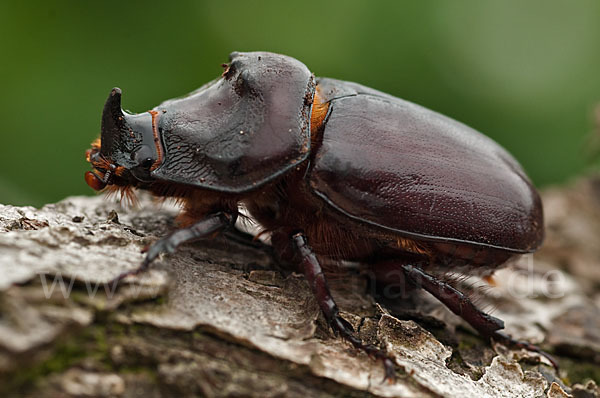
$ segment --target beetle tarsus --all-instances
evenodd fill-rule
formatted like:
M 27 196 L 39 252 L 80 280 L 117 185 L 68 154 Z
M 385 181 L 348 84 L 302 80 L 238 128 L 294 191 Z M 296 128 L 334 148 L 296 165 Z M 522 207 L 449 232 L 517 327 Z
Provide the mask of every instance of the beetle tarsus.
M 393 382 L 395 379 L 395 370 L 394 363 L 388 355 L 382 350 L 373 345 L 363 343 L 361 339 L 355 336 L 353 327 L 350 323 L 339 315 L 339 310 L 330 293 L 328 285 L 320 264 L 315 254 L 308 244 L 307 240 L 303 233 L 295 233 L 292 238 L 296 249 L 300 255 L 300 259 L 301 267 L 312 291 L 316 297 L 319 305 L 329 325 L 336 335 L 340 335 L 345 340 L 352 344 L 356 349 L 364 351 L 371 357 L 375 359 L 382 360 L 385 373 L 383 381 Z
M 109 285 L 113 286 L 114 289 L 123 279 L 124 279 L 129 276 L 132 276 L 137 275 L 143 272 L 149 268 L 150 262 L 148 262 L 145 258 L 144 260 L 140 266 L 134 270 L 126 271 L 120 274 L 115 278 L 109 282 Z
M 559 366 L 557 361 L 554 357 L 547 353 L 537 346 L 533 344 L 523 341 L 517 340 L 506 334 L 498 331 L 497 331 L 490 337 L 494 340 L 500 343 L 510 347 L 516 348 L 520 348 L 524 349 L 528 351 L 537 353 L 546 358 L 552 365 L 555 369 L 558 374 L 559 370 Z

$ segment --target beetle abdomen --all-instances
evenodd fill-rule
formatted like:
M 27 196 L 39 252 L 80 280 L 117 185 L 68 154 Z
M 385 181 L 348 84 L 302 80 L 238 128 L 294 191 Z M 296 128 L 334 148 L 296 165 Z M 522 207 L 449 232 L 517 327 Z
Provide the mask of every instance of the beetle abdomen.
M 543 237 L 542 207 L 539 196 L 519 164 L 498 144 L 474 130 L 454 120 L 420 106 L 356 84 L 321 78 L 318 82 L 321 92 L 330 103 L 330 113 L 324 126 L 322 143 L 316 155 L 310 178 L 311 185 L 317 194 L 333 207 L 350 217 L 419 240 L 466 243 L 516 252 L 530 252 L 538 247 Z
M 431 244 L 432 250 L 433 263 L 440 264 L 446 266 L 451 266 L 456 270 L 457 267 L 466 266 L 471 273 L 477 273 L 475 270 L 479 268 L 479 273 L 484 274 L 488 273 L 507 261 L 511 257 L 516 254 L 503 249 L 492 248 L 481 245 L 476 245 L 465 243 L 456 243 L 434 242 Z

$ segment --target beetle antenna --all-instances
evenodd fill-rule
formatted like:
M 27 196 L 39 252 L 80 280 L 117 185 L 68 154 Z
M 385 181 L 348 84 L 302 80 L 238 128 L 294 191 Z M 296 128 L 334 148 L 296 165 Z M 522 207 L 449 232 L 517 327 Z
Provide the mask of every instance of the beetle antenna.
M 108 169 L 104 175 L 103 180 L 102 178 L 103 183 L 108 184 L 108 182 L 110 178 L 112 175 L 112 170 Z
M 102 179 L 102 181 L 104 184 L 108 184 L 113 174 L 116 169 L 116 167 L 114 164 L 110 163 L 109 166 Z

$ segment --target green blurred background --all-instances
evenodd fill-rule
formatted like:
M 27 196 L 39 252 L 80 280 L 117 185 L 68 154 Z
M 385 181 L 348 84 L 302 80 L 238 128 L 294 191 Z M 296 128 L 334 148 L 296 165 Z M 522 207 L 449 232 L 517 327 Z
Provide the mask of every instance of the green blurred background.
M 268 50 L 300 58 L 316 75 L 355 81 L 415 102 L 457 119 L 491 136 L 514 153 L 538 186 L 564 181 L 587 170 L 585 156 L 592 128 L 594 105 L 600 102 L 600 2 L 595 0 L 559 1 L 544 0 L 396 1 L 263 1 L 198 1 L 101 1 L 1 2 L 0 7 L 1 150 L 0 165 L 0 203 L 41 205 L 74 194 L 93 194 L 84 182 L 83 173 L 88 170 L 83 153 L 99 132 L 101 109 L 112 86 L 123 88 L 123 107 L 135 112 L 145 111 L 165 99 L 184 94 L 219 75 L 230 51 Z

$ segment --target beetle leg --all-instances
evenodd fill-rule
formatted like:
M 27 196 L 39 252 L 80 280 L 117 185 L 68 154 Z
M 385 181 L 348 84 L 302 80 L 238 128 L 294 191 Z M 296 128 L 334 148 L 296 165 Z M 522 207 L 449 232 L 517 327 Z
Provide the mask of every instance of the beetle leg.
M 521 348 L 529 351 L 538 353 L 546 358 L 552 365 L 555 369 L 558 374 L 559 371 L 559 366 L 557 361 L 554 357 L 547 353 L 537 346 L 533 344 L 527 342 L 514 339 L 508 335 L 504 333 L 499 331 L 495 331 L 491 337 L 496 341 L 507 346 L 521 349 Z
M 523 348 L 527 350 L 541 354 L 549 360 L 558 372 L 558 365 L 556 360 L 538 347 L 532 344 L 514 339 L 499 330 L 504 328 L 504 322 L 478 309 L 468 297 L 447 283 L 438 279 L 433 276 L 428 274 L 418 267 L 406 264 L 401 266 L 404 271 L 407 278 L 411 283 L 426 290 L 439 300 L 453 312 L 467 322 L 483 336 L 489 339 L 493 339 L 505 345 L 517 348 Z
M 467 296 L 447 283 L 438 279 L 433 276 L 428 274 L 418 267 L 408 264 L 401 266 L 407 278 L 412 284 L 424 289 L 430 293 L 444 304 L 454 313 L 462 318 L 481 334 L 488 338 L 492 336 L 495 331 L 504 328 L 504 323 L 503 321 L 484 312 L 477 308 Z
M 223 212 L 219 212 L 210 215 L 205 218 L 186 228 L 177 230 L 153 243 L 146 251 L 146 256 L 141 265 L 136 269 L 122 273 L 112 283 L 117 283 L 121 280 L 130 275 L 136 275 L 146 270 L 153 261 L 162 253 L 173 253 L 179 245 L 191 240 L 209 237 L 221 231 L 227 227 L 234 225 L 237 216 Z
M 300 256 L 300 264 L 311 289 L 328 323 L 336 334 L 338 334 L 344 339 L 348 341 L 356 348 L 364 351 L 370 356 L 383 361 L 385 370 L 384 380 L 392 382 L 395 378 L 395 371 L 393 362 L 385 352 L 374 346 L 369 344 L 364 344 L 359 338 L 355 336 L 353 328 L 348 321 L 342 318 L 339 314 L 339 310 L 330 293 L 328 285 L 320 264 L 315 254 L 308 244 L 307 240 L 303 233 L 297 233 L 292 236 L 294 246 Z
M 261 250 L 268 252 L 270 254 L 272 254 L 273 247 L 270 245 L 264 243 L 254 235 L 248 233 L 237 228 L 232 228 L 223 232 L 225 237 L 242 245 Z

